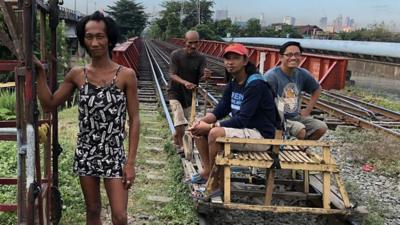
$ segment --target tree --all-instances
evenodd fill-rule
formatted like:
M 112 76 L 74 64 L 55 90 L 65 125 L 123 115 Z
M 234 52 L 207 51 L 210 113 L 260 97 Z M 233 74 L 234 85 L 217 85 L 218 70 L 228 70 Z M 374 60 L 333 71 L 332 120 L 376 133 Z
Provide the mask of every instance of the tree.
M 134 1 L 136 0 L 118 0 L 114 6 L 108 6 L 110 10 L 105 12 L 111 15 L 119 26 L 122 34 L 126 38 L 134 36 L 139 36 L 144 29 L 146 25 L 148 16 L 145 14 L 143 5 Z
M 210 28 L 210 26 L 203 24 L 199 24 L 193 29 L 196 30 L 198 32 L 201 39 L 212 40 L 221 41 L 221 38 L 216 35 L 213 29 Z
M 213 11 L 211 11 L 212 6 L 214 5 L 214 1 L 202 0 L 189 0 L 191 1 L 186 1 L 184 5 L 183 6 L 184 17 L 182 22 L 183 26 L 187 28 L 191 28 L 194 27 L 200 23 L 201 24 L 210 24 L 212 21 L 212 17 Z M 198 3 L 200 3 L 200 22 L 199 20 L 199 16 Z
M 227 34 L 229 29 L 232 27 L 232 21 L 229 19 L 225 19 L 223 20 L 215 21 L 214 25 L 213 27 L 217 35 L 221 36 L 222 37 L 226 37 Z
M 281 33 L 280 31 L 279 37 L 288 38 L 303 38 L 303 36 L 297 31 L 299 30 L 294 29 L 294 27 L 290 25 L 283 25 L 282 28 Z
M 256 37 L 260 35 L 261 31 L 261 27 L 260 20 L 258 19 L 252 18 L 247 21 L 246 33 L 244 34 L 249 37 Z
M 391 32 L 386 28 L 384 23 L 380 23 L 382 24 L 376 24 L 370 25 L 368 28 L 364 28 L 357 30 L 349 32 L 341 32 L 336 35 L 335 39 L 346 40 L 367 41 L 389 42 L 400 42 L 400 34 Z
M 235 24 L 233 24 L 227 29 L 227 33 L 230 33 L 231 37 L 237 37 L 242 36 L 241 33 L 242 31 L 239 25 Z
M 160 26 L 156 23 L 152 23 L 147 31 L 147 35 L 152 39 L 158 39 L 162 38 L 160 34 L 162 33 Z
M 211 9 L 214 3 L 213 1 L 205 0 L 187 0 L 183 1 L 165 1 L 161 4 L 164 9 L 160 12 L 160 18 L 154 21 L 153 23 L 156 23 L 160 29 L 163 35 L 163 39 L 167 39 L 173 37 L 181 37 L 186 31 L 190 29 L 194 29 L 198 24 L 198 4 L 200 1 L 200 23 L 208 26 L 212 21 L 212 16 L 213 12 Z
M 167 20 L 167 24 L 165 32 L 166 38 L 169 38 L 180 37 L 182 32 L 180 28 L 180 23 L 179 19 L 171 14 L 168 14 L 166 20 Z

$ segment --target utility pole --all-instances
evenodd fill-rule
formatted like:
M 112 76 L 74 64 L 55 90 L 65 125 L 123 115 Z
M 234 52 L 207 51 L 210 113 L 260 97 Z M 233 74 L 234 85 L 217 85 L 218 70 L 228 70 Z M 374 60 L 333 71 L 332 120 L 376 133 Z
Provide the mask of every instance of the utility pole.
M 201 13 L 200 0 L 198 0 L 198 8 L 197 6 L 198 10 L 198 25 L 201 24 Z
M 74 0 L 74 11 L 75 19 L 77 19 L 76 6 L 76 0 Z
M 181 4 L 180 17 L 180 21 L 182 24 L 183 19 L 184 9 L 184 0 L 181 0 Z

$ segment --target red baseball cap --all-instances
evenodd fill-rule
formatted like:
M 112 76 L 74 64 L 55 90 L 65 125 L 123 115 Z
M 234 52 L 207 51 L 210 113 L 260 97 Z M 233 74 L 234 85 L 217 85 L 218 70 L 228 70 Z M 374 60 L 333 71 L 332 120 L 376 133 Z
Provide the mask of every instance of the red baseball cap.
M 228 53 L 231 52 L 248 57 L 248 55 L 249 53 L 247 48 L 243 45 L 238 43 L 234 43 L 227 46 L 224 50 L 223 56 L 224 56 Z

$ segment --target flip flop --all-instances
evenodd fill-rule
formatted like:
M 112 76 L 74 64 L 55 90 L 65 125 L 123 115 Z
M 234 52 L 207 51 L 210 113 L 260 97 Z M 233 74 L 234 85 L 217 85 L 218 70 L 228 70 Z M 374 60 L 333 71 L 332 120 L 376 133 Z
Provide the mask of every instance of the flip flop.
M 207 179 L 205 179 L 199 174 L 196 174 L 192 175 L 192 177 L 186 180 L 185 179 L 185 183 L 200 184 L 205 184 L 207 183 Z
M 214 198 L 218 197 L 222 197 L 223 196 L 223 192 L 220 190 L 216 190 L 211 193 L 212 194 L 207 195 L 206 196 L 205 191 L 201 190 L 196 190 L 192 192 L 192 198 L 194 198 L 194 199 L 207 202 Z

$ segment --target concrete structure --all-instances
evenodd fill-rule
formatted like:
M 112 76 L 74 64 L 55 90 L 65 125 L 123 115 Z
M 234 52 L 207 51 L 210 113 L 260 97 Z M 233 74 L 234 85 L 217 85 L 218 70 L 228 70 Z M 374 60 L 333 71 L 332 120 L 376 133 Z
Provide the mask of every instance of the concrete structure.
M 366 88 L 370 88 L 375 91 L 382 91 L 390 92 L 397 95 L 398 98 L 400 98 L 400 94 L 399 90 L 400 84 L 400 65 L 398 64 L 385 63 L 363 60 L 349 60 L 347 70 L 351 75 L 351 80 L 354 80 L 356 85 Z
M 294 26 L 295 24 L 295 18 L 290 16 L 285 16 L 283 19 L 283 23 L 289 25 Z

